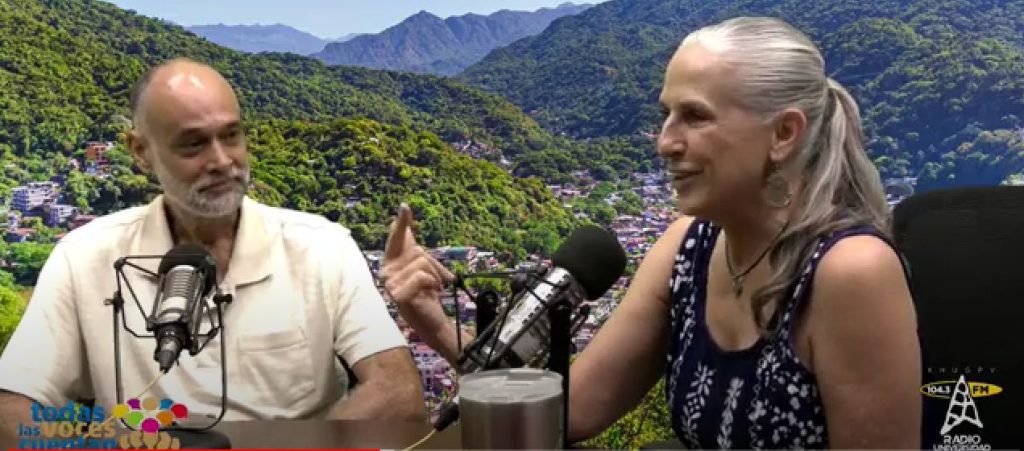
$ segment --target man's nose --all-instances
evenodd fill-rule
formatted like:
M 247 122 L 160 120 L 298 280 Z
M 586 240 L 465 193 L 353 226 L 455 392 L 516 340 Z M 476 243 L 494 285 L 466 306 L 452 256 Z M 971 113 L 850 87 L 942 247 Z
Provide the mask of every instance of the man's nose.
M 211 153 L 208 162 L 208 169 L 223 169 L 229 167 L 233 164 L 233 161 L 229 154 L 228 149 L 219 139 L 213 139 L 210 151 Z

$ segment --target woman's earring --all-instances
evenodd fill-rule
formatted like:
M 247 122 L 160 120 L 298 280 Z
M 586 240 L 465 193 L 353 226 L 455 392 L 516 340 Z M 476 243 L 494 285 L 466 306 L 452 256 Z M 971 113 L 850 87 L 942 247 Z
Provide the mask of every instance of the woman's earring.
M 778 164 L 774 164 L 771 172 L 766 179 L 765 184 L 764 196 L 766 201 L 771 207 L 778 208 L 784 208 L 790 205 L 793 195 L 790 189 L 789 184 L 782 172 L 781 168 Z

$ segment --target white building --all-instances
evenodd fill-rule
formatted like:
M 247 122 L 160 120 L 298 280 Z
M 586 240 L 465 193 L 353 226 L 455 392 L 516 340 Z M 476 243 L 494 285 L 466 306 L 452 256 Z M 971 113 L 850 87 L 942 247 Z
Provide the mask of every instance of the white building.
M 77 216 L 78 211 L 77 207 L 61 204 L 56 204 L 51 206 L 47 221 L 47 225 L 51 227 L 55 227 L 63 224 L 70 219 Z
M 57 188 L 57 184 L 49 182 L 34 182 L 21 186 L 17 187 L 12 190 L 12 207 L 22 213 L 26 213 L 35 208 L 44 204 L 52 202 L 56 198 Z

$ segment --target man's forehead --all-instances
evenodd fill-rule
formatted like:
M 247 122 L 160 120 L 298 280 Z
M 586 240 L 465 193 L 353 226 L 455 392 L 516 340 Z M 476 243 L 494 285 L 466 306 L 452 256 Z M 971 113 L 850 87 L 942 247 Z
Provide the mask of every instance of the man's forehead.
M 207 90 L 208 88 L 204 82 L 194 73 L 190 72 L 178 72 L 169 77 L 166 83 L 172 89 L 183 89 L 187 87 L 189 88 L 201 90 Z
M 171 133 L 186 129 L 199 129 L 219 127 L 239 120 L 239 105 L 231 87 L 223 78 L 211 70 L 203 68 L 198 68 L 192 67 L 170 68 L 157 74 L 151 82 L 142 105 L 148 122 L 164 128 Z
M 181 97 L 191 95 L 224 95 L 234 98 L 233 89 L 228 82 L 221 75 L 211 68 L 193 63 L 174 63 L 163 68 L 156 73 L 150 83 L 148 97 L 163 96 Z

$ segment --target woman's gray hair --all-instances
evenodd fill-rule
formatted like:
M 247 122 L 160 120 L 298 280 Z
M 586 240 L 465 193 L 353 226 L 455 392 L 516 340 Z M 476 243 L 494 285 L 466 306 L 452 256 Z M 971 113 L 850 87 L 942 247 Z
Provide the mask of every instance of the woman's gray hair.
M 859 110 L 856 102 L 843 86 L 824 74 L 824 60 L 814 43 L 799 30 L 780 20 L 772 18 L 740 17 L 697 30 L 683 40 L 682 46 L 698 43 L 728 65 L 736 77 L 735 100 L 751 111 L 769 120 L 787 108 L 797 108 L 806 115 L 808 124 L 804 136 L 792 158 L 783 163 L 784 173 L 798 175 L 801 187 L 787 229 L 769 252 L 772 274 L 769 282 L 752 295 L 756 322 L 763 331 L 768 332 L 764 310 L 771 300 L 785 297 L 822 236 L 853 225 L 870 225 L 889 236 L 890 214 L 878 170 L 866 154 Z

